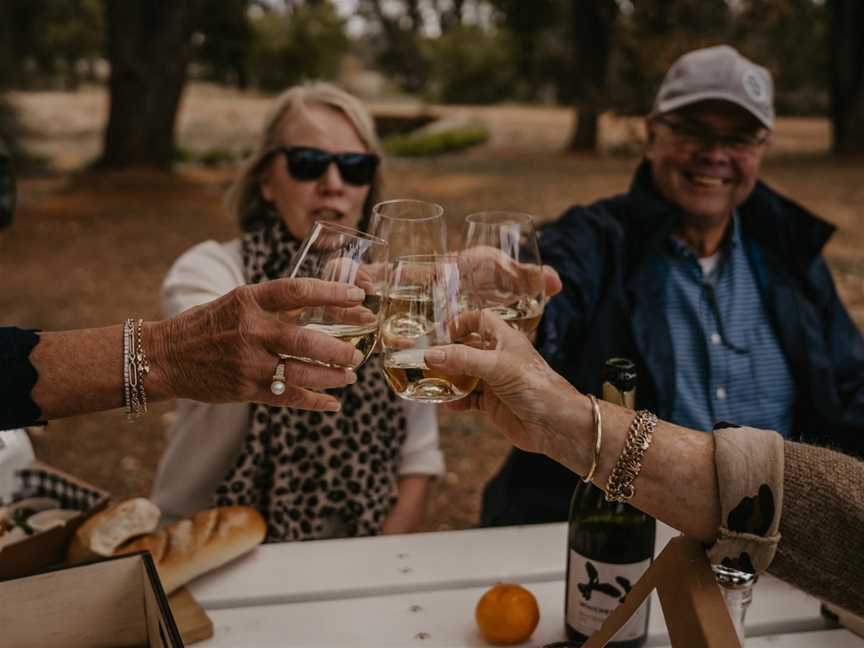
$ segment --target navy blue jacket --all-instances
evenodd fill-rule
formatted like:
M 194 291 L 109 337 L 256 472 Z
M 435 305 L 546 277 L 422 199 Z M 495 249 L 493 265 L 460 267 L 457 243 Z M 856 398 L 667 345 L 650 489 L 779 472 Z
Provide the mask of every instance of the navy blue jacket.
M 583 393 L 601 394 L 600 370 L 608 357 L 631 357 L 638 367 L 637 407 L 652 410 L 668 420 L 675 394 L 673 347 L 665 317 L 663 278 L 647 259 L 665 243 L 681 214 L 655 190 L 647 162 L 640 164 L 629 192 L 582 207 L 571 207 L 561 218 L 543 229 L 540 243 L 542 259 L 560 273 L 565 289 L 547 304 L 537 343 L 548 363 Z M 739 210 L 744 242 L 765 305 L 793 375 L 796 389 L 793 439 L 832 446 L 847 453 L 864 456 L 864 341 L 840 300 L 821 251 L 835 228 L 760 182 Z M 512 524 L 564 520 L 577 476 L 544 456 L 514 450 L 484 492 L 482 522 L 487 525 Z

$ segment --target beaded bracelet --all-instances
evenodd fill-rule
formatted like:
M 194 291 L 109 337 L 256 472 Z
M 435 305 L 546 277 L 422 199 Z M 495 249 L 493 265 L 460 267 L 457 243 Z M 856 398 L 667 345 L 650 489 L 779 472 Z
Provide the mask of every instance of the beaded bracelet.
M 656 415 L 646 410 L 639 410 L 631 423 L 625 444 L 615 464 L 610 472 L 607 480 L 605 497 L 606 501 L 625 502 L 632 498 L 635 492 L 633 484 L 641 471 L 643 458 L 653 439 L 653 433 L 656 427 L 657 419 Z
M 127 416 L 132 421 L 147 412 L 147 399 L 143 382 L 150 369 L 143 346 L 143 320 L 138 318 L 137 323 L 132 318 L 125 320 L 123 328 L 123 374 L 124 386 L 123 393 Z

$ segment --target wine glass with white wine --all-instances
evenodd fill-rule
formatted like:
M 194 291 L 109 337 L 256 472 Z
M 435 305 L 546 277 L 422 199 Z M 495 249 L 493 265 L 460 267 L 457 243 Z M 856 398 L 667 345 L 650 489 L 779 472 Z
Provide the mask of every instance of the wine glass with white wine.
M 468 272 L 469 288 L 476 306 L 491 310 L 501 317 L 512 327 L 530 336 L 536 330 L 543 312 L 545 294 L 542 267 L 537 236 L 533 217 L 526 213 L 503 211 L 485 211 L 466 216 L 463 251 L 460 255 L 461 263 Z
M 446 254 L 446 224 L 443 217 L 443 207 L 434 203 L 411 199 L 397 199 L 378 203 L 373 206 L 370 224 L 368 232 L 388 242 L 391 264 L 400 256 L 427 254 Z
M 476 344 L 476 340 L 468 336 L 459 337 L 459 319 L 472 314 L 471 298 L 462 292 L 465 285 L 459 256 L 450 254 L 402 256 L 396 259 L 389 279 L 381 330 L 384 373 L 388 383 L 399 396 L 408 400 L 436 403 L 457 400 L 469 394 L 479 384 L 476 377 L 451 374 L 429 369 L 425 362 L 425 353 L 434 347 L 451 344 L 467 343 Z
M 388 262 L 388 246 L 386 241 L 366 233 L 326 221 L 316 221 L 304 240 L 287 276 L 293 278 L 307 277 L 357 286 L 367 291 L 362 305 L 349 308 L 323 307 L 305 307 L 298 318 L 297 323 L 306 328 L 327 334 L 349 343 L 362 353 L 364 363 L 377 343 L 382 300 L 375 288 L 383 280 Z M 315 362 L 307 358 L 285 356 L 307 362 Z

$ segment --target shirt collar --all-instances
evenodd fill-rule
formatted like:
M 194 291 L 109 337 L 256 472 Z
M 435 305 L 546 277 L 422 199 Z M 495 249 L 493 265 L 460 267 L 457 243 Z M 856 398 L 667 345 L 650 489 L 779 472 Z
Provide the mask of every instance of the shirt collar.
M 736 208 L 733 213 L 729 228 L 721 243 L 719 250 L 723 258 L 728 258 L 742 243 L 742 238 L 739 212 Z M 691 258 L 697 261 L 697 256 L 691 247 L 678 237 L 671 232 L 667 239 L 667 249 L 669 253 L 678 258 Z

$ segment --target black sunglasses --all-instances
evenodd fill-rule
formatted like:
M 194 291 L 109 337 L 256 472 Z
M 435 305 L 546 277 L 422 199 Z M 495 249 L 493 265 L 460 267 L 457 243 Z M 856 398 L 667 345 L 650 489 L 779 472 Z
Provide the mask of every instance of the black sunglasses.
M 288 170 L 292 178 L 299 181 L 315 181 L 324 174 L 331 163 L 335 162 L 342 178 L 348 184 L 359 186 L 371 184 L 381 159 L 375 154 L 369 153 L 343 153 L 335 154 L 317 148 L 307 147 L 278 147 L 272 152 L 284 154 L 286 158 Z

